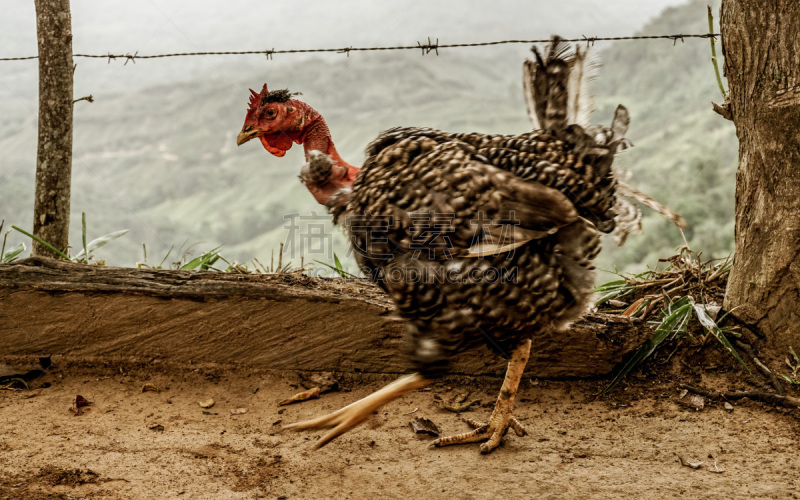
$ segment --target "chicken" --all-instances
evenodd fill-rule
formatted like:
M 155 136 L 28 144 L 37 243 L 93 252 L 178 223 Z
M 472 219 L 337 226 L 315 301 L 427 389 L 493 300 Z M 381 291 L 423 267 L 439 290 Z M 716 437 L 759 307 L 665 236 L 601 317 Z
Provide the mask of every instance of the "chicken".
M 475 133 L 449 133 L 427 128 L 396 128 L 385 131 L 367 147 L 367 159 L 360 169 L 344 161 L 336 151 L 327 124 L 318 112 L 286 90 L 269 91 L 266 84 L 260 93 L 253 91 L 243 129 L 236 140 L 239 145 L 257 137 L 270 153 L 282 157 L 294 142 L 304 145 L 306 161 L 300 177 L 317 201 L 328 208 L 337 223 L 346 227 L 359 267 L 391 297 L 407 326 L 404 351 L 416 372 L 332 414 L 289 426 L 297 430 L 335 427 L 317 442 L 318 448 L 355 426 L 383 405 L 446 374 L 449 361 L 459 353 L 483 344 L 510 361 L 501 390 L 489 421 L 463 434 L 436 439 L 435 446 L 485 441 L 479 449 L 486 454 L 497 448 L 509 428 L 524 436 L 524 428 L 513 416 L 514 399 L 530 352 L 531 336 L 546 329 L 562 330 L 585 313 L 591 303 L 594 280 L 593 260 L 600 250 L 600 232 L 611 232 L 615 226 L 616 183 L 611 166 L 615 152 L 624 146 L 628 121 L 626 108 L 619 106 L 611 128 L 570 124 L 580 107 L 568 93 L 570 71 L 577 71 L 574 55 L 556 37 L 546 55 L 533 62 L 531 84 L 539 130 L 516 135 L 491 135 Z

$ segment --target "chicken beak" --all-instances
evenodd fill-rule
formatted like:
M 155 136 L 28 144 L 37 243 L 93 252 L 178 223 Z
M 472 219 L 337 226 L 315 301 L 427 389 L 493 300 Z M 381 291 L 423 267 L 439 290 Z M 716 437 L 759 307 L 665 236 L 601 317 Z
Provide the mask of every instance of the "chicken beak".
M 240 146 L 250 140 L 257 137 L 259 135 L 260 131 L 251 127 L 246 127 L 237 135 L 237 146 Z

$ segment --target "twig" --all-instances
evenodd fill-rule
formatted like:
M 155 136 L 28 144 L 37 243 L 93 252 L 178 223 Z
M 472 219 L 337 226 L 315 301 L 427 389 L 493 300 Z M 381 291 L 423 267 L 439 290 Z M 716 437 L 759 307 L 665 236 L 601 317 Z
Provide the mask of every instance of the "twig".
M 729 399 L 734 400 L 747 398 L 792 407 L 800 407 L 800 398 L 762 391 L 730 391 L 719 393 L 707 390 L 688 384 L 679 384 L 679 387 L 712 399 Z
M 727 120 L 733 121 L 730 109 L 730 103 L 729 98 L 723 84 L 719 69 L 714 38 L 709 38 L 712 56 L 711 60 L 713 65 L 717 82 L 724 100 L 722 106 L 712 102 L 712 110 Z M 709 33 L 713 32 L 713 16 L 710 4 L 708 7 L 708 13 Z
M 94 102 L 93 95 L 90 94 L 89 96 L 85 96 L 78 99 L 73 100 L 73 104 L 77 102 L 85 100 L 89 102 L 89 103 L 93 103 Z
M 737 339 L 734 343 L 747 354 L 750 358 L 754 358 L 755 354 L 751 346 L 748 344 Z
M 745 351 L 747 355 L 751 358 L 760 371 L 768 378 L 773 386 L 780 395 L 784 395 L 785 391 L 776 374 L 765 365 L 756 357 L 752 347 L 748 344 L 736 339 L 735 343 L 738 347 Z
M 732 256 L 729 254 L 724 260 L 724 262 L 720 265 L 717 268 L 712 274 L 705 278 L 704 282 L 709 283 L 713 281 L 723 274 L 728 273 L 730 269 L 725 270 L 725 267 Z M 709 262 L 710 265 L 713 260 Z M 715 260 L 721 260 L 720 258 Z
M 716 78 L 723 98 L 727 97 L 726 96 L 726 92 L 720 74 L 716 55 L 715 42 L 715 38 L 709 38 L 711 48 L 712 56 L 712 63 L 714 67 Z M 709 33 L 713 33 L 713 16 L 711 7 L 709 4 L 708 9 L 708 15 Z
M 773 386 L 779 394 L 784 395 L 785 391 L 776 374 L 760 361 L 757 357 L 753 357 L 754 364 L 769 378 Z
M 663 363 L 660 364 L 664 364 L 668 363 L 673 356 L 681 346 L 681 342 L 679 341 L 680 342 L 676 342 L 676 345 L 672 352 L 671 352 Z
M 2 262 L 4 258 L 5 253 L 5 249 L 7 238 L 11 230 L 9 230 L 4 233 L 2 245 L 0 248 L 0 262 Z M 4 225 L 4 219 L 0 221 L 0 231 L 1 233 Z
M 730 104 L 727 102 L 723 103 L 723 105 L 719 105 L 713 102 L 712 101 L 712 106 L 713 110 L 724 118 L 732 121 L 732 115 L 730 109 Z
M 265 267 L 258 259 L 259 258 L 253 258 L 254 262 L 260 266 L 262 270 L 265 274 L 268 273 L 268 272 Z

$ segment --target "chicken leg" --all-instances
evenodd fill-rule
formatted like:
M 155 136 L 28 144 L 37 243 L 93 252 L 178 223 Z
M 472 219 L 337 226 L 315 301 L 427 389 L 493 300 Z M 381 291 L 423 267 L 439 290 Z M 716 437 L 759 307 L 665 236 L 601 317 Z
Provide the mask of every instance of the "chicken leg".
M 366 397 L 330 414 L 310 420 L 288 425 L 285 429 L 301 430 L 316 429 L 334 427 L 331 431 L 326 434 L 314 445 L 314 449 L 318 449 L 337 437 L 343 434 L 365 420 L 376 410 L 385 404 L 410 392 L 430 384 L 432 382 L 418 373 L 414 373 L 401 378 Z
M 469 420 L 465 421 L 475 430 L 457 435 L 444 437 L 438 439 L 433 442 L 436 447 L 476 442 L 488 439 L 488 441 L 480 446 L 480 452 L 489 453 L 498 447 L 509 428 L 513 429 L 517 435 L 521 437 L 527 434 L 524 428 L 513 416 L 513 407 L 519 384 L 530 354 L 531 340 L 527 339 L 519 344 L 514 350 L 510 359 L 504 381 L 496 404 L 487 424 L 482 424 Z

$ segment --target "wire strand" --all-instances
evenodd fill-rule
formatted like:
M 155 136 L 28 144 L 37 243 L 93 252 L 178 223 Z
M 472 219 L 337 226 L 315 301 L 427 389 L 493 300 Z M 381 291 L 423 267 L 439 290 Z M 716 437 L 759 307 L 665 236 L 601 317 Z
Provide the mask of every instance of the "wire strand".
M 382 51 L 405 50 L 420 50 L 423 56 L 432 52 L 438 55 L 438 49 L 455 48 L 463 48 L 512 44 L 524 44 L 547 43 L 552 39 L 522 40 L 507 40 L 487 42 L 447 44 L 439 44 L 438 37 L 434 43 L 429 37 L 427 42 L 417 42 L 417 45 L 378 47 L 355 47 L 304 49 L 233 51 L 218 51 L 174 53 L 147 55 L 129 54 L 73 54 L 73 57 L 92 58 L 107 58 L 109 62 L 118 58 L 135 63 L 139 59 L 149 59 L 192 56 L 231 55 L 266 55 L 269 60 L 275 54 L 326 53 L 339 53 L 348 55 L 354 51 Z M 561 40 L 567 42 L 585 42 L 592 45 L 596 42 L 601 41 L 644 40 L 663 39 L 672 40 L 674 45 L 679 41 L 684 42 L 686 38 L 709 39 L 717 39 L 720 35 L 716 33 L 701 34 L 646 35 L 640 36 L 608 37 L 585 37 Z M 16 61 L 37 59 L 38 56 L 0 58 L 0 61 Z

